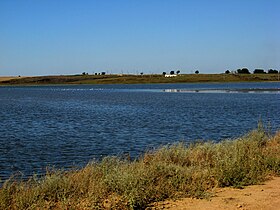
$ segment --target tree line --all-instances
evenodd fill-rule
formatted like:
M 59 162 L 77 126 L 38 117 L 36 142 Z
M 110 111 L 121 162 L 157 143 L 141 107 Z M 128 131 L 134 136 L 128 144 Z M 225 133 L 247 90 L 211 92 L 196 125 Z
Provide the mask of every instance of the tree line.
M 280 71 L 274 69 L 270 69 L 266 71 L 263 69 L 255 69 L 253 72 L 253 74 L 267 74 L 265 73 L 272 74 L 276 74 L 280 73 Z M 241 69 L 237 69 L 237 70 L 232 72 L 233 73 L 244 74 L 251 74 L 251 73 L 248 68 L 243 68 Z M 226 70 L 225 73 L 227 74 L 231 73 L 231 71 L 230 70 Z
M 255 69 L 253 72 L 253 74 L 280 74 L 280 71 L 279 71 L 275 69 L 269 69 L 266 71 L 263 69 Z M 227 70 L 223 73 L 227 74 L 231 74 L 229 73 L 236 74 L 251 74 L 251 73 L 248 68 L 241 68 L 234 71 Z M 175 74 L 179 75 L 181 72 L 182 71 L 178 70 L 176 72 L 172 70 L 172 71 L 169 72 L 170 75 L 174 75 Z M 101 72 L 97 73 L 93 73 L 93 75 L 104 75 L 107 73 L 105 72 Z M 86 72 L 82 72 L 82 75 L 88 75 L 90 74 Z M 197 74 L 201 73 L 197 70 L 193 73 Z M 168 73 L 166 72 L 162 72 L 162 75 L 166 75 Z M 145 73 L 141 72 L 140 75 L 142 75 Z

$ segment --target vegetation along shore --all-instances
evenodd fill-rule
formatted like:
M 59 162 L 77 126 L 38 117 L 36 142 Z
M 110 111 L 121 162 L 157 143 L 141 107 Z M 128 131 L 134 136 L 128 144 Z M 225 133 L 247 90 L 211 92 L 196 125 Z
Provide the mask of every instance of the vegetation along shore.
M 175 73 L 167 75 L 164 71 L 165 74 L 151 74 L 147 75 L 143 74 L 138 75 L 126 74 L 114 74 L 106 75 L 104 72 L 103 74 L 91 75 L 85 73 L 78 75 L 47 76 L 25 77 L 4 77 L 0 78 L 0 85 L 38 85 L 61 84 L 134 84 L 157 83 L 181 83 L 214 82 L 250 82 L 273 81 L 280 81 L 279 73 L 256 73 L 252 74 L 240 73 L 234 73 L 212 74 L 178 74 Z
M 235 140 L 225 140 L 218 143 L 206 142 L 198 142 L 188 145 L 181 143 L 162 147 L 156 150 L 147 152 L 136 160 L 130 160 L 126 157 L 107 157 L 98 162 L 91 162 L 81 169 L 67 171 L 59 170 L 48 172 L 42 179 L 34 176 L 27 181 L 22 181 L 12 178 L 4 182 L 0 189 L 0 209 L 138 209 L 151 208 L 153 203 L 169 199 L 188 198 L 211 198 L 216 187 L 228 187 L 243 188 L 244 186 L 257 184 L 266 180 L 271 176 L 280 176 L 280 132 L 270 136 L 261 125 L 257 129 Z

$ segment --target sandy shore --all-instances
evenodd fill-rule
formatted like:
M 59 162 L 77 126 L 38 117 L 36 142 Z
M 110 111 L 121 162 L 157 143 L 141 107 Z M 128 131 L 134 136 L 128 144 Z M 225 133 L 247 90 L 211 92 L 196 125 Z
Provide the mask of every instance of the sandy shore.
M 238 209 L 243 210 L 280 210 L 280 177 L 273 177 L 272 179 L 266 182 L 262 185 L 258 185 L 248 186 L 243 189 L 225 188 L 219 188 L 214 191 L 215 193 L 213 197 L 209 200 L 203 199 L 195 199 L 187 198 L 176 201 L 167 201 L 158 203 L 154 205 L 153 209 L 159 209 L 182 210 L 199 210 L 203 209 L 212 210 L 234 210 Z

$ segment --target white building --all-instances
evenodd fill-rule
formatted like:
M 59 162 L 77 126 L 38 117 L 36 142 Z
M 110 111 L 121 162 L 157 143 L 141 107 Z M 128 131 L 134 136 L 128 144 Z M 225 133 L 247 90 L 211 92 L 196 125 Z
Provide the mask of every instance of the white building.
M 171 74 L 173 75 L 169 74 L 165 74 L 165 77 L 176 77 L 178 75 L 175 74 Z

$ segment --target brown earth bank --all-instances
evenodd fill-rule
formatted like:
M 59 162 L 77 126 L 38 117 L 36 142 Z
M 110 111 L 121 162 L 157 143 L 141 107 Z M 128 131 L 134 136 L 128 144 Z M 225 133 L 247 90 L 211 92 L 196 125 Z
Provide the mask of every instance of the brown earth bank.
M 27 78 L 27 76 L 0 76 L 0 85 L 1 83 L 6 84 L 10 84 L 10 80 L 11 81 L 15 82 L 16 81 Z
M 164 75 L 157 74 L 149 75 L 115 75 L 71 75 L 49 76 L 23 77 L 16 77 L 2 81 L 0 79 L 0 85 L 32 85 L 71 84 L 134 84 L 157 83 L 178 83 L 201 82 L 273 82 L 279 82 L 279 74 L 181 74 L 174 77 L 164 77 Z
M 4 81 L 8 81 L 12 79 L 15 79 L 17 77 L 4 76 L 6 77 L 0 77 L 0 82 Z
M 234 210 L 238 209 L 243 210 L 280 210 L 280 177 L 272 177 L 262 185 L 256 185 L 248 186 L 243 189 L 227 188 L 217 188 L 213 190 L 213 196 L 209 199 L 198 199 L 186 198 L 175 201 L 166 201 L 153 204 L 153 206 L 147 209 L 159 209 L 182 210 L 201 210 L 205 209 L 210 210 Z

